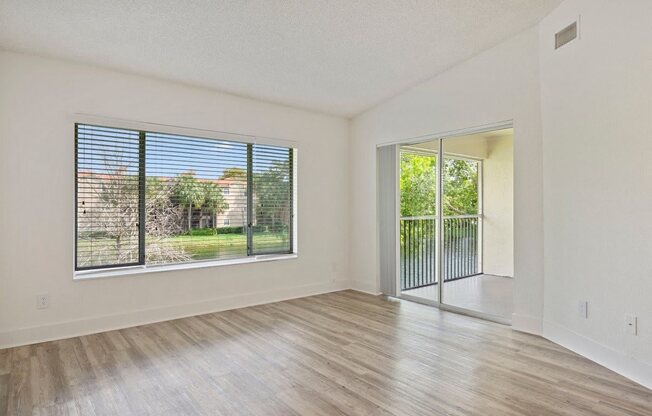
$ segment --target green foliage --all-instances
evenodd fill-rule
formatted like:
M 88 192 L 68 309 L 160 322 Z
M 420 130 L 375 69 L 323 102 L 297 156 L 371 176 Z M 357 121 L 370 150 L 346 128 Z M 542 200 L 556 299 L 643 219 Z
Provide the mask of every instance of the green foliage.
M 191 171 L 180 174 L 176 179 L 174 189 L 174 195 L 179 205 L 187 209 L 187 229 L 191 229 L 192 207 L 199 208 L 204 204 L 204 193 L 200 183 L 195 177 L 195 172 Z
M 257 224 L 268 226 L 270 230 L 277 230 L 284 225 L 289 224 L 290 212 L 290 206 L 289 202 L 291 191 L 291 185 L 288 175 L 289 161 L 275 161 L 269 168 L 264 171 L 254 173 L 253 184 L 255 204 L 255 215 Z
M 216 229 L 216 233 L 219 234 L 244 234 L 245 230 L 243 226 L 228 226 L 224 227 L 220 227 Z
M 401 171 L 400 180 L 400 189 L 401 195 L 400 214 L 402 217 L 436 215 L 435 203 L 436 199 L 436 156 L 415 154 L 406 152 L 401 152 L 400 161 L 400 167 Z
M 233 226 L 231 227 L 220 227 L 215 229 L 207 228 L 194 228 L 179 235 L 188 236 L 210 236 L 220 234 L 243 234 L 244 230 L 242 226 Z
M 203 208 L 207 210 L 212 213 L 221 213 L 225 211 L 229 206 L 224 199 L 222 189 L 216 184 L 212 182 L 202 182 L 201 185 L 201 189 L 203 193 Z
M 185 207 L 191 207 L 200 208 L 204 201 L 204 193 L 200 183 L 195 177 L 195 172 L 190 171 L 181 174 L 176 178 L 175 189 L 175 196 L 179 204 Z
M 478 214 L 478 162 L 470 160 L 452 159 L 445 159 L 444 168 L 444 179 L 443 212 L 444 216 L 465 215 Z
M 245 169 L 234 167 L 230 168 L 224 169 L 221 179 L 231 179 L 241 181 L 246 181 L 247 175 L 247 173 Z
M 226 211 L 229 207 L 228 203 L 224 199 L 222 189 L 216 184 L 212 182 L 202 182 L 201 187 L 203 194 L 203 206 L 200 208 L 206 209 L 213 217 L 213 225 L 216 230 L 217 227 L 217 215 Z
M 436 215 L 436 170 L 437 156 L 402 152 L 400 159 L 400 186 L 401 196 L 400 213 L 402 217 Z M 443 210 L 444 216 L 476 214 L 478 210 L 478 162 L 468 160 L 445 158 L 443 169 L 444 177 Z

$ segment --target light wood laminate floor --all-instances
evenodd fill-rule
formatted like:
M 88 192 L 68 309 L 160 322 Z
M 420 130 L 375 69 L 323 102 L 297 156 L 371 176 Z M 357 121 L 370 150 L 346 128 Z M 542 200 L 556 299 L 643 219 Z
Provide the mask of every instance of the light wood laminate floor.
M 0 351 L 0 413 L 12 415 L 303 415 L 593 415 L 652 415 L 652 392 L 586 359 L 541 338 L 512 331 L 508 327 L 442 311 L 430 306 L 346 291 L 240 309 Z

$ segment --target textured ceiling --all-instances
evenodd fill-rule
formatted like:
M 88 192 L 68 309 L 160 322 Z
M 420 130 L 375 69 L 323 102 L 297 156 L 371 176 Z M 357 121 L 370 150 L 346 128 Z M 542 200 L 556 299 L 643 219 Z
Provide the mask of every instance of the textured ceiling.
M 353 116 L 421 81 L 533 25 L 562 0 L 433 0 L 429 1 L 349 0 L 250 0 L 228 1 L 130 0 L 0 0 L 0 48 L 73 60 L 151 76 L 155 76 L 241 95 L 344 116 Z

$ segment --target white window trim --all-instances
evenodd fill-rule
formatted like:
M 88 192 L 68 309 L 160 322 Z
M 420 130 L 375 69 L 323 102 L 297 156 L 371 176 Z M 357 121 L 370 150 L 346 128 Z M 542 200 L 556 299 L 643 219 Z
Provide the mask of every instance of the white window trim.
M 245 264 L 294 259 L 298 258 L 298 254 L 295 253 L 291 254 L 283 254 L 261 255 L 232 259 L 204 261 L 163 265 L 144 265 L 121 267 L 103 269 L 76 271 L 73 274 L 73 280 L 79 281 L 96 279 L 129 276 L 160 272 L 186 270 L 217 267 Z

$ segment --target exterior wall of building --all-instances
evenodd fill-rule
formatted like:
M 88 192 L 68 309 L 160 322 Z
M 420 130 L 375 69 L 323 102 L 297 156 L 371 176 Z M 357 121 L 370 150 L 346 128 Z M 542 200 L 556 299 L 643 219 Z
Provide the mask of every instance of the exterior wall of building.
M 247 222 L 247 212 L 246 201 L 247 197 L 246 188 L 246 183 L 238 181 L 221 181 L 220 186 L 222 190 L 225 202 L 228 204 L 228 208 L 224 212 L 217 215 L 217 227 L 239 227 L 246 226 Z
M 514 242 L 513 217 L 514 213 L 513 204 L 514 199 L 513 182 L 513 149 L 511 137 L 487 138 L 486 143 L 488 156 L 483 162 L 483 272 L 487 274 L 514 277 Z

